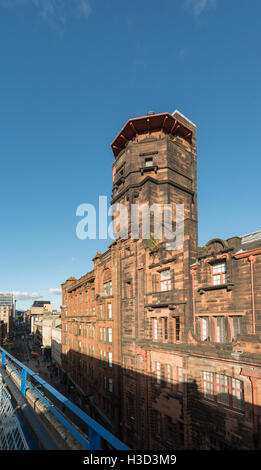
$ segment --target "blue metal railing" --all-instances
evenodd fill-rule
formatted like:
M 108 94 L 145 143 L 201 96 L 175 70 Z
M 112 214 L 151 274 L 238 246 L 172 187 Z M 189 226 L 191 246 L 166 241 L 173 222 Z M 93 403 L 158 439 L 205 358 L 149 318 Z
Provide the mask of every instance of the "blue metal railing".
M 26 366 L 1 347 L 0 346 L 2 366 L 8 365 L 17 375 L 21 381 L 20 389 L 23 396 L 26 396 L 26 391 L 28 387 L 35 393 L 40 400 L 52 413 L 75 438 L 82 446 L 84 449 L 91 450 L 101 450 L 101 438 L 110 445 L 113 449 L 120 450 L 129 450 L 129 448 L 113 435 L 84 412 L 66 397 L 59 392 L 47 382 Z M 66 419 L 64 415 L 59 412 L 57 408 L 45 398 L 29 380 L 30 376 L 34 381 L 38 383 L 47 390 L 63 405 L 72 411 L 81 421 L 87 425 L 88 433 L 88 439 L 80 432 Z M 20 371 L 15 368 L 14 364 L 20 368 Z
M 24 434 L 20 423 L 18 417 L 15 412 L 16 411 L 13 405 L 11 400 L 11 396 L 7 390 L 2 377 L 0 372 L 0 450 L 30 450 Z

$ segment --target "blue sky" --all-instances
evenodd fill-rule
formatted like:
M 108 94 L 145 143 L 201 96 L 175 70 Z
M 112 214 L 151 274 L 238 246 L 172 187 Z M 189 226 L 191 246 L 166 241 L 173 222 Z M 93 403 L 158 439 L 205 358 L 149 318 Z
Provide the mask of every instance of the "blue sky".
M 213 237 L 225 238 L 260 230 L 260 74 L 261 36 L 260 27 L 261 1 L 223 0 L 134 0 L 130 1 L 112 0 L 0 0 L 0 79 L 1 239 L 0 291 L 17 291 L 18 307 L 27 309 L 35 298 L 51 299 L 55 307 L 60 307 L 60 296 L 49 289 L 59 289 L 61 282 L 71 275 L 80 276 L 92 268 L 92 260 L 97 250 L 106 251 L 109 240 L 78 240 L 75 231 L 77 222 L 76 209 L 79 204 L 90 203 L 97 205 L 99 195 L 111 196 L 112 182 L 111 174 L 113 157 L 110 144 L 121 128 L 129 118 L 146 114 L 150 110 L 161 112 L 179 110 L 198 125 L 198 187 L 199 243 L 204 244 Z

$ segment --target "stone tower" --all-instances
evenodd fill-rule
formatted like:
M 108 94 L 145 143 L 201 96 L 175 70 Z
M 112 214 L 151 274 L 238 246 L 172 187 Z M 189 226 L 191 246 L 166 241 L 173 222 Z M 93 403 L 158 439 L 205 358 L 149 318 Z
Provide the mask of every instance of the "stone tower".
M 150 427 L 149 406 L 145 406 L 142 396 L 146 395 L 147 379 L 154 360 L 153 351 L 158 354 L 157 338 L 169 343 L 193 341 L 193 318 L 192 307 L 190 265 L 195 262 L 198 244 L 197 201 L 197 167 L 196 126 L 176 110 L 173 114 L 166 113 L 158 114 L 151 112 L 146 116 L 129 120 L 112 143 L 112 148 L 115 158 L 113 165 L 113 185 L 112 204 L 121 203 L 128 209 L 128 232 L 126 237 L 117 239 L 117 248 L 119 280 L 117 292 L 121 343 L 121 352 L 122 388 L 124 395 L 122 406 L 122 419 L 126 433 L 130 432 L 137 436 L 136 448 L 146 448 L 150 444 L 144 441 L 145 430 Z M 130 221 L 132 204 L 147 205 L 159 204 L 162 208 L 165 204 L 173 206 L 173 233 L 175 229 L 176 205 L 184 205 L 184 239 L 181 247 L 177 249 L 167 249 L 166 238 L 155 240 L 153 223 L 151 223 L 149 239 L 142 239 L 142 226 L 138 237 L 134 237 Z M 139 379 L 134 382 L 128 371 L 135 371 Z M 135 416 L 133 422 L 129 419 L 130 414 Z M 138 222 L 141 226 L 141 216 Z

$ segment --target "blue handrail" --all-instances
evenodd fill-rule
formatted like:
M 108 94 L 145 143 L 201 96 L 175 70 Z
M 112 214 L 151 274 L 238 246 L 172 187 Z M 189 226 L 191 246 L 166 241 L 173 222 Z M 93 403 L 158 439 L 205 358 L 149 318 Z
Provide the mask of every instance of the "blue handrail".
M 71 433 L 82 446 L 84 449 L 91 450 L 101 450 L 100 438 L 104 439 L 111 447 L 117 450 L 131 450 L 117 438 L 102 426 L 84 412 L 66 397 L 59 392 L 53 387 L 29 368 L 14 357 L 4 349 L 0 347 L 2 363 L 2 366 L 9 365 L 12 369 L 21 379 L 21 393 L 26 397 L 26 387 L 31 388 L 41 401 L 53 414 Z M 57 410 L 28 380 L 28 376 L 33 377 L 34 380 L 40 384 L 61 402 L 65 406 L 73 412 L 77 416 L 88 426 L 89 434 L 89 439 L 87 439 Z M 21 374 L 7 359 L 7 357 L 17 365 L 21 370 Z

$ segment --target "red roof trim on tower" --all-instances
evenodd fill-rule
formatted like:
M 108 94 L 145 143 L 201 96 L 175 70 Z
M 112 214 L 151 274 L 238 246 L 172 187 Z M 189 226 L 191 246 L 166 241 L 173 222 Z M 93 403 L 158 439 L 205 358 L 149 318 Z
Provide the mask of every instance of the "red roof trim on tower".
M 190 142 L 191 142 L 192 138 L 192 133 L 191 129 L 184 124 L 178 120 L 172 115 L 168 113 L 162 113 L 158 114 L 154 114 L 128 120 L 124 127 L 120 131 L 114 140 L 111 145 L 115 158 L 125 147 L 127 142 L 131 140 L 138 134 L 148 132 L 152 132 L 162 130 L 167 134 L 173 134 L 177 132 L 182 137 Z

